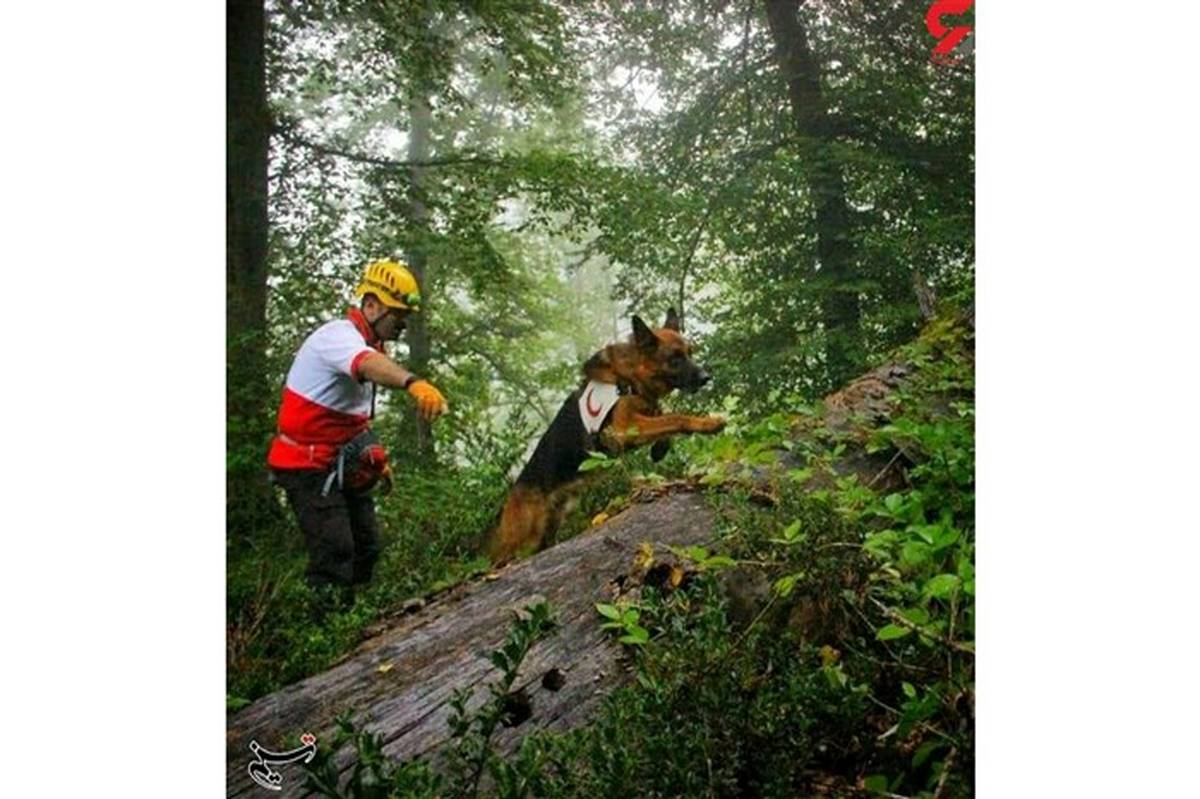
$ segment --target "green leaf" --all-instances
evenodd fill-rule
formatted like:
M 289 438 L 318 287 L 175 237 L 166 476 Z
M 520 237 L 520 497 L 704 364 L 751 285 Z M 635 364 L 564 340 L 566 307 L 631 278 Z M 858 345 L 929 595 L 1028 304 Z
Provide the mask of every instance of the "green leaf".
M 807 539 L 807 534 L 800 531 L 801 524 L 800 520 L 795 520 L 781 531 L 782 538 L 775 538 L 769 539 L 774 543 L 778 543 L 786 545 L 790 545 L 802 543 Z
M 649 639 L 649 632 L 644 628 L 636 624 L 627 628 L 627 634 L 617 639 L 620 643 L 636 645 L 644 645 Z
M 849 678 L 844 672 L 840 665 L 823 667 L 822 670 L 832 688 L 844 688 L 848 682 Z
M 908 541 L 902 547 L 900 560 L 902 565 L 909 566 L 918 566 L 930 560 L 932 554 L 932 550 L 929 544 L 919 541 Z
M 913 525 L 908 529 L 917 535 L 928 544 L 933 544 L 936 536 L 940 529 L 939 525 Z
M 932 753 L 946 744 L 938 739 L 921 744 L 917 749 L 913 757 L 912 762 L 913 767 L 918 767 L 927 760 Z
M 957 575 L 945 573 L 937 575 L 925 583 L 924 592 L 929 596 L 936 598 L 946 598 L 960 585 L 961 580 Z
M 905 619 L 915 624 L 923 626 L 927 624 L 929 620 L 929 612 L 923 608 L 917 607 L 902 609 L 899 612 Z
M 884 775 L 872 775 L 865 778 L 864 783 L 864 788 L 868 791 L 874 793 L 884 793 L 888 792 L 888 778 Z
M 802 469 L 794 469 L 789 471 L 788 474 L 789 479 L 798 483 L 803 483 L 808 481 L 812 475 L 812 470 L 808 468 L 804 468 Z
M 595 606 L 598 612 L 605 617 L 616 621 L 620 621 L 622 617 L 621 610 L 614 605 L 602 603 L 596 603 Z
M 608 459 L 606 456 L 594 457 L 597 453 L 593 453 L 592 457 L 580 464 L 578 471 L 583 472 L 587 472 L 599 468 L 609 468 L 615 465 L 616 461 Z
M 890 555 L 891 548 L 899 539 L 900 534 L 897 530 L 888 529 L 868 535 L 864 542 L 863 547 L 868 553 L 879 558 L 886 558 Z
M 878 630 L 876 634 L 876 638 L 881 641 L 894 640 L 909 635 L 912 631 L 908 628 L 892 624 L 888 624 Z
M 777 580 L 774 584 L 774 591 L 782 598 L 786 598 L 793 590 L 797 581 L 804 577 L 804 572 L 797 572 L 783 577 Z
M 230 712 L 238 710 L 252 703 L 251 700 L 241 697 L 234 696 L 227 694 L 226 703 L 226 710 Z
M 959 540 L 960 536 L 960 531 L 953 527 L 942 525 L 936 525 L 932 543 L 935 550 L 941 550 L 953 544 Z
M 908 698 L 912 699 L 916 698 L 917 694 L 916 688 L 910 683 L 906 681 L 902 681 L 902 691 Z

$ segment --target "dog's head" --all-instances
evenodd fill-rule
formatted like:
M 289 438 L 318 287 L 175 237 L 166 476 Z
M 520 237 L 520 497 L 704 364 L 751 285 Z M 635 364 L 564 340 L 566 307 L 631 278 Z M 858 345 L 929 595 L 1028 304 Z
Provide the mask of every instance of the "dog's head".
M 677 388 L 690 393 L 696 392 L 711 380 L 711 374 L 692 359 L 693 346 L 682 334 L 680 321 L 675 311 L 671 308 L 662 327 L 654 331 L 637 315 L 632 318 L 633 338 L 639 357 L 636 373 L 639 382 L 653 389 L 659 394 L 665 394 Z

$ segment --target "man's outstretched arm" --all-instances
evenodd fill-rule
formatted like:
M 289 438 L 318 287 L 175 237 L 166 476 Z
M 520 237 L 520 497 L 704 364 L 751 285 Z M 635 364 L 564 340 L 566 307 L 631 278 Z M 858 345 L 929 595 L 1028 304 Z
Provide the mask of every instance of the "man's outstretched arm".
M 380 353 L 371 353 L 364 358 L 358 366 L 358 373 L 366 379 L 383 386 L 406 389 L 416 400 L 419 412 L 427 421 L 431 421 L 448 409 L 447 402 L 440 392 L 428 382 L 417 377 L 387 356 Z

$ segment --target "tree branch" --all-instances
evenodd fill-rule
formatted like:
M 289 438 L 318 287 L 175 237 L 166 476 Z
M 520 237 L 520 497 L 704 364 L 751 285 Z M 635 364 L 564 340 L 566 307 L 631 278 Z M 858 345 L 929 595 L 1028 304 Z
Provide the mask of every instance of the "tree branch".
M 868 597 L 889 619 L 898 625 L 907 628 L 953 649 L 975 657 L 975 649 L 941 635 L 930 629 L 911 622 L 894 609 L 889 607 L 873 597 Z
M 277 124 L 273 132 L 295 145 L 307 148 L 321 154 L 398 170 L 416 167 L 431 167 L 457 165 L 495 165 L 503 163 L 505 159 L 475 155 L 455 155 L 421 160 L 398 160 L 369 155 L 312 140 L 298 133 L 291 125 Z
M 940 799 L 957 752 L 957 747 L 952 747 L 946 759 L 943 764 L 942 772 L 933 795 L 933 799 Z
M 685 301 L 686 283 L 697 248 L 702 235 L 709 223 L 712 213 L 712 207 L 710 206 L 701 224 L 697 226 L 692 239 L 686 259 L 681 270 L 678 287 L 678 314 L 681 327 L 686 329 Z
M 462 349 L 462 354 L 476 356 L 492 367 L 496 374 L 504 380 L 524 398 L 529 406 L 540 416 L 544 423 L 548 424 L 552 421 L 552 417 L 543 407 L 540 399 L 526 388 L 523 381 L 512 376 L 508 369 L 504 368 L 491 354 L 479 348 L 468 346 Z

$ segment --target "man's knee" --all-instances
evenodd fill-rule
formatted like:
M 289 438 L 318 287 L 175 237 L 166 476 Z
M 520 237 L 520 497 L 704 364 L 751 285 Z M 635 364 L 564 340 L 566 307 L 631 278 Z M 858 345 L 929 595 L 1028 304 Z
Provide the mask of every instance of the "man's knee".
M 327 496 L 313 495 L 306 497 L 306 507 L 300 515 L 309 560 L 308 571 L 309 582 L 314 585 L 328 583 L 345 586 L 352 582 L 355 545 L 350 517 L 346 506 L 335 491 Z
M 289 499 L 296 511 L 304 537 L 309 560 L 307 574 L 308 582 L 315 587 L 330 585 L 347 586 L 368 581 L 381 550 L 372 499 L 348 494 L 334 490 L 325 495 L 320 492 L 320 480 L 302 479 L 298 475 L 289 481 Z

